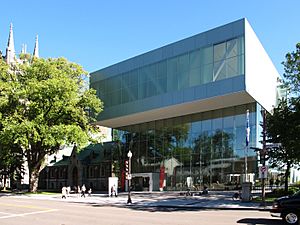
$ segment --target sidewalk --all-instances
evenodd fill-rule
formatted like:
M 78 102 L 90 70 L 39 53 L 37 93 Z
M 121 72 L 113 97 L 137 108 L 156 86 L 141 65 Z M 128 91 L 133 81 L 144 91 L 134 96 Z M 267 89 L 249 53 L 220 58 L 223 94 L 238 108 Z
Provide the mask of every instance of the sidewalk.
M 233 192 L 217 192 L 211 191 L 208 195 L 202 196 L 182 196 L 177 192 L 131 192 L 132 205 L 127 205 L 127 193 L 120 193 L 118 197 L 108 197 L 107 194 L 92 194 L 92 196 L 80 197 L 76 194 L 72 194 L 66 199 L 61 199 L 61 194 L 54 195 L 32 194 L 21 195 L 13 194 L 9 195 L 18 198 L 26 198 L 43 199 L 61 201 L 93 204 L 110 205 L 120 206 L 153 207 L 175 208 L 198 209 L 222 209 L 226 210 L 230 209 L 241 210 L 270 210 L 271 206 L 265 206 L 267 207 L 260 206 L 260 203 L 256 202 L 242 202 L 239 200 L 233 200 L 232 198 Z

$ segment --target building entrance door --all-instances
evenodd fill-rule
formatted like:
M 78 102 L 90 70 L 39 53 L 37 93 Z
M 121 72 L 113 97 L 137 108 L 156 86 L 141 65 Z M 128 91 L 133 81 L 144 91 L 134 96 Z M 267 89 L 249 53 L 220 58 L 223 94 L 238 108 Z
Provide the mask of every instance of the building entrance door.
M 132 188 L 137 191 L 148 191 L 150 192 L 155 191 L 159 191 L 159 173 L 133 173 L 132 176 Z
M 132 180 L 132 187 L 134 191 L 149 191 L 149 177 L 145 177 L 137 176 L 138 177 L 133 177 Z

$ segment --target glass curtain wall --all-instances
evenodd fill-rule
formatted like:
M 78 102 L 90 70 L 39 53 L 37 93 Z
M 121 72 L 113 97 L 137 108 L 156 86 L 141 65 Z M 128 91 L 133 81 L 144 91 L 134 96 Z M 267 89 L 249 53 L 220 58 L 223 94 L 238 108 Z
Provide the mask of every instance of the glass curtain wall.
M 237 37 L 226 41 L 194 50 L 181 55 L 166 59 L 159 62 L 141 67 L 92 84 L 91 87 L 97 90 L 97 94 L 103 101 L 106 108 L 113 106 L 144 99 L 152 96 L 164 94 L 168 92 L 179 91 L 191 87 L 201 85 L 220 80 L 244 74 L 244 37 Z
M 257 105 L 255 103 L 244 105 L 173 118 L 118 128 L 114 135 L 119 136 L 114 138 L 122 141 L 125 148 L 123 149 L 125 156 L 129 146 L 133 152 L 132 165 L 132 173 L 160 173 L 164 167 L 166 190 L 185 190 L 188 186 L 188 182 L 192 182 L 193 189 L 200 190 L 205 186 L 216 189 L 225 189 L 240 184 L 241 178 L 245 172 L 245 165 L 246 111 L 250 109 L 250 123 L 251 133 L 249 146 L 256 146 L 256 141 L 257 117 L 256 113 Z M 248 150 L 247 154 L 248 168 L 248 173 L 254 174 L 256 171 L 256 153 L 252 150 Z

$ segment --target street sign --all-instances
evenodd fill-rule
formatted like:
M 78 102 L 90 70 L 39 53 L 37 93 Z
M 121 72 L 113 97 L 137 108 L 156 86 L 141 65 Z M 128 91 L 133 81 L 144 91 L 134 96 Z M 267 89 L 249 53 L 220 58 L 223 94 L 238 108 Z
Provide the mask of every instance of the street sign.
M 259 178 L 262 179 L 266 179 L 267 177 L 268 171 L 268 167 L 266 166 L 260 166 L 259 169 Z
M 272 144 L 268 144 L 267 143 L 266 148 L 277 148 L 281 147 L 281 143 L 274 143 Z

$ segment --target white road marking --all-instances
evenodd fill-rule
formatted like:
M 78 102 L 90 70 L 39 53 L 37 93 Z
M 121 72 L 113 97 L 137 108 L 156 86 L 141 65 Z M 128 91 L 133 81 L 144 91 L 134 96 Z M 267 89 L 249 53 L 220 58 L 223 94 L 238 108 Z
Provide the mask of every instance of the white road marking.
M 0 212 L 0 214 L 1 214 L 14 215 L 13 213 Z
M 3 219 L 15 217 L 20 217 L 30 215 L 45 213 L 49 212 L 58 211 L 58 209 L 50 209 L 48 210 L 38 211 L 26 213 L 18 214 L 13 214 L 6 216 L 0 216 L 0 219 Z

